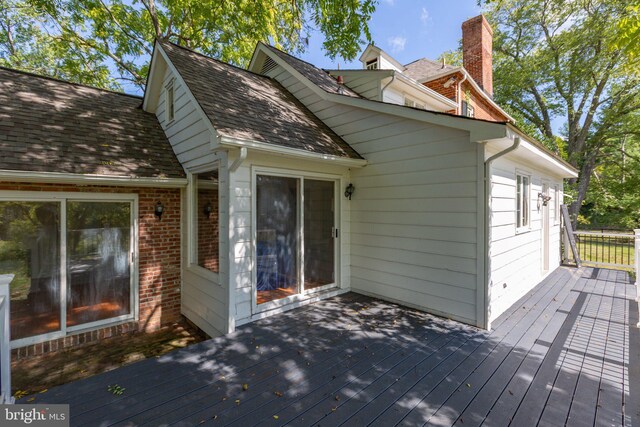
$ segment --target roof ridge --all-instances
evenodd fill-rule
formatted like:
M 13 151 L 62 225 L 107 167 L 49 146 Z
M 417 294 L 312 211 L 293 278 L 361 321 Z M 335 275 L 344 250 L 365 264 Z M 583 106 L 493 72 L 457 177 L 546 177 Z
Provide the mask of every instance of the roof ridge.
M 259 43 L 261 43 L 267 47 L 282 53 L 300 62 L 304 63 L 313 67 L 328 74 L 329 74 L 326 69 L 318 67 L 318 66 L 312 63 L 297 57 L 273 46 L 260 41 Z
M 243 72 L 263 78 L 270 79 L 269 77 L 252 71 L 242 67 L 232 64 L 210 56 L 187 47 L 179 45 L 173 42 L 169 41 L 163 41 L 157 40 L 161 44 L 169 44 L 178 48 L 195 54 L 206 59 L 219 63 L 222 65 L 231 67 Z
M 124 92 L 120 92 L 110 89 L 101 88 L 80 83 L 70 81 L 50 76 L 38 74 L 33 72 L 22 70 L 15 69 L 4 66 L 0 66 L 0 70 L 21 74 L 55 82 L 60 83 L 66 84 L 83 88 L 86 88 L 118 95 L 130 97 L 142 100 L 144 98 L 139 95 L 131 94 Z

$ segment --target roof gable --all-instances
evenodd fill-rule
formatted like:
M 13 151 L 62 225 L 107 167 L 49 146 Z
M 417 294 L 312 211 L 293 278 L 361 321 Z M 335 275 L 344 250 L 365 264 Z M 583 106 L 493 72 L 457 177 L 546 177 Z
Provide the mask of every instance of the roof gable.
M 27 172 L 48 172 L 88 175 L 102 175 L 116 177 L 156 178 L 183 178 L 185 174 L 154 114 L 141 110 L 141 98 L 34 75 L 0 67 L 0 150 L 3 154 L 0 158 L 0 170 Z
M 182 47 L 169 43 L 160 43 L 161 48 L 176 69 L 219 135 L 239 139 L 275 145 L 320 154 L 357 159 L 361 159 L 360 155 L 354 150 L 275 80 L 219 61 Z

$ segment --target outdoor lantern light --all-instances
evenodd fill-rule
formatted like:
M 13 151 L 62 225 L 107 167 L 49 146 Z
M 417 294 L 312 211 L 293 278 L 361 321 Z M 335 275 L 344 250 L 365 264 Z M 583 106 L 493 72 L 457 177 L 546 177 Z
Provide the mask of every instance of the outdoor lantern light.
M 206 202 L 208 203 L 204 206 L 203 212 L 206 217 L 209 218 L 213 210 L 212 204 L 210 202 Z
M 155 207 L 154 213 L 158 218 L 160 220 L 162 216 L 164 209 L 164 208 L 163 204 L 159 201 L 158 201 Z
M 538 209 L 539 211 L 540 207 L 542 201 L 542 206 L 547 206 L 549 201 L 551 200 L 551 197 L 540 192 L 539 194 L 538 192 Z
M 355 188 L 352 183 L 349 183 L 345 190 L 344 196 L 345 195 L 350 201 L 355 189 Z

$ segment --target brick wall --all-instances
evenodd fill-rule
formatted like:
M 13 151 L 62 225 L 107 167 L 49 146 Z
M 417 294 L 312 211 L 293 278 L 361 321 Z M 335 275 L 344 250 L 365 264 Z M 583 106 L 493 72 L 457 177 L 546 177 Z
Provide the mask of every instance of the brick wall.
M 80 192 L 93 193 L 136 193 L 139 198 L 138 212 L 139 234 L 139 322 L 132 322 L 66 337 L 38 344 L 14 351 L 14 356 L 31 356 L 87 343 L 118 334 L 134 332 L 149 332 L 157 330 L 163 325 L 177 321 L 180 316 L 181 251 L 180 232 L 180 189 L 163 189 L 128 187 L 86 186 L 0 182 L 0 190 Z M 160 221 L 154 215 L 155 205 L 160 200 L 164 206 L 164 212 Z
M 462 78 L 462 73 L 455 73 L 447 76 L 424 83 L 424 85 L 442 95 L 452 100 L 457 101 L 457 90 L 458 86 L 456 82 L 452 84 L 447 88 L 443 86 L 452 76 L 459 82 Z
M 468 102 L 475 108 L 475 118 L 494 121 L 506 121 L 507 117 L 490 104 L 482 95 L 478 94 L 476 90 L 469 84 L 465 82 L 462 85 L 463 99 L 466 99 L 468 93 Z
M 493 97 L 492 62 L 492 46 L 493 32 L 489 24 L 484 16 L 480 15 L 465 21 L 462 25 L 462 33 L 463 63 L 464 67 L 467 71 L 484 91 Z
M 201 189 L 198 190 L 198 207 L 196 212 L 198 232 L 198 265 L 211 271 L 215 272 L 219 272 L 219 250 L 218 241 L 219 237 L 218 222 L 218 193 L 217 189 Z M 208 202 L 211 204 L 212 211 L 208 218 L 204 215 L 204 209 Z

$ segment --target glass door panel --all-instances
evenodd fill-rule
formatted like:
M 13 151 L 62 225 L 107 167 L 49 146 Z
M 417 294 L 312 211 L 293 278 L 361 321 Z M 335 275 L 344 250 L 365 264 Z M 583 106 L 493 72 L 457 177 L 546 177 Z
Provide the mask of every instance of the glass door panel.
M 309 290 L 334 283 L 335 260 L 334 227 L 335 223 L 334 202 L 334 182 L 305 179 L 304 184 L 304 289 Z
M 256 246 L 257 284 L 257 304 L 262 304 L 294 295 L 299 293 L 299 265 L 298 198 L 300 180 L 295 178 L 272 176 L 258 175 L 256 184 L 257 202 L 256 232 L 257 236 Z
M 69 327 L 128 314 L 131 312 L 131 268 L 130 263 L 131 241 L 131 204 L 127 202 L 90 202 L 68 201 L 67 206 L 67 256 L 68 260 L 67 287 L 67 323 Z
M 13 274 L 14 278 L 10 284 L 10 324 L 12 340 L 35 336 L 60 330 L 61 325 L 60 316 L 60 236 L 61 232 L 60 217 L 60 202 L 0 202 L 0 274 Z

